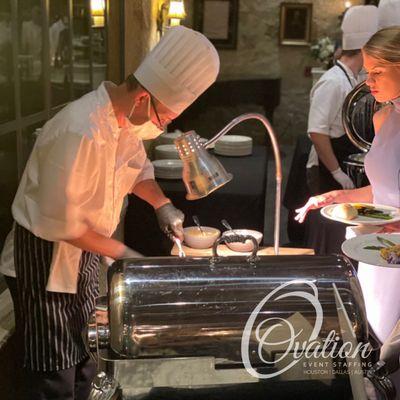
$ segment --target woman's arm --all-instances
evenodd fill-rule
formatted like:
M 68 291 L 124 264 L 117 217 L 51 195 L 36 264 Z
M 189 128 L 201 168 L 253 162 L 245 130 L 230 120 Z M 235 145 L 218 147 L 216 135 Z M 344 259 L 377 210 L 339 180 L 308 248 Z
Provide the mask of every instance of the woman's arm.
M 343 203 L 366 202 L 372 202 L 373 197 L 372 194 L 372 190 L 371 186 L 367 186 L 362 188 L 347 190 L 336 190 L 312 197 L 308 201 L 304 206 L 296 210 L 297 214 L 295 218 L 299 223 L 302 223 L 309 211 L 316 209 L 335 203 Z

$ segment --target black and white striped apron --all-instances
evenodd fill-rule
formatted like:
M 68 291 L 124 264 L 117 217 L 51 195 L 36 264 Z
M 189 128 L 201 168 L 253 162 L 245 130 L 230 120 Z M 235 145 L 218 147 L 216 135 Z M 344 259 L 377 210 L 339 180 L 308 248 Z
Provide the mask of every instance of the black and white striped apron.
M 95 306 L 95 299 L 98 295 L 98 269 L 99 255 L 84 251 L 81 255 L 77 294 L 59 293 L 46 291 L 52 257 L 53 243 L 37 237 L 24 228 L 16 224 L 14 253 L 18 292 L 20 307 L 19 313 L 22 320 L 24 343 L 24 366 L 33 371 L 55 371 L 69 368 L 77 364 L 88 356 L 82 337 L 82 333 Z

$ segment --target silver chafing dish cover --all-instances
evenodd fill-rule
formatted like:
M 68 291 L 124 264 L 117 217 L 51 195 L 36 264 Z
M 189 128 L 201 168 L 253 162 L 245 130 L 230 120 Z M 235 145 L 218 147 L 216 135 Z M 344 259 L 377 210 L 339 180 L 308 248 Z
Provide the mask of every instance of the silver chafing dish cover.
M 318 290 L 318 298 L 323 310 L 323 321 L 319 336 L 323 340 L 332 329 L 340 332 L 333 288 L 334 282 L 342 299 L 358 340 L 366 343 L 367 327 L 361 291 L 352 266 L 346 258 L 339 256 L 260 256 L 255 262 L 241 256 L 212 259 L 206 258 L 152 258 L 121 260 L 112 265 L 108 273 L 109 292 L 108 297 L 108 317 L 96 328 L 100 334 L 99 347 L 110 349 L 120 357 L 125 358 L 214 356 L 217 363 L 241 363 L 241 341 L 244 328 L 253 310 L 267 295 L 284 283 L 295 280 L 300 281 L 280 290 L 279 294 L 297 291 L 313 292 L 304 280 L 314 283 Z M 260 321 L 271 318 L 290 318 L 295 314 L 300 317 L 301 324 L 314 326 L 316 315 L 315 309 L 310 302 L 294 295 L 283 299 L 268 301 L 262 308 L 253 327 Z M 250 357 L 255 363 L 258 343 L 252 332 L 250 343 Z

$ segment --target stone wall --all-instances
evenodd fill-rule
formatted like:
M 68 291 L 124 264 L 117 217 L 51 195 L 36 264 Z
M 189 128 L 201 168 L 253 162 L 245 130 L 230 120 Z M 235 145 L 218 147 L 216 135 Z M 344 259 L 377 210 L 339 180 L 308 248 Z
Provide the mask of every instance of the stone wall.
M 309 46 L 279 46 L 279 20 L 281 0 L 240 0 L 238 31 L 238 41 L 236 50 L 220 50 L 221 66 L 220 79 L 242 79 L 258 77 L 273 78 L 281 77 L 281 104 L 276 110 L 274 117 L 274 126 L 283 142 L 293 142 L 296 136 L 306 132 L 307 115 L 309 103 L 308 99 L 312 81 L 311 76 L 306 76 L 305 71 L 318 64 L 310 56 Z M 300 0 L 295 1 L 291 0 L 292 3 L 313 3 L 312 34 L 312 41 L 323 36 L 340 37 L 339 16 L 344 12 L 344 0 Z M 184 0 L 188 15 L 183 23 L 188 26 L 193 26 L 193 0 Z M 362 0 L 352 0 L 353 5 L 362 4 Z
M 109 4 L 108 53 L 108 79 L 118 83 L 122 81 L 125 77 L 135 70 L 149 50 L 154 46 L 158 39 L 156 23 L 159 4 L 159 0 L 111 0 Z M 124 10 L 124 20 L 121 22 L 121 6 Z M 125 29 L 120 29 L 123 25 Z

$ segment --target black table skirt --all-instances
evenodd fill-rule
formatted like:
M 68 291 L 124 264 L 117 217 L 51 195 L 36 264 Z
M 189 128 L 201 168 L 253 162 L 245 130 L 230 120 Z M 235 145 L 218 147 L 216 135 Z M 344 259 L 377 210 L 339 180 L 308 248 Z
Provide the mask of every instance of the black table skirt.
M 345 240 L 346 229 L 347 225 L 342 223 L 327 219 L 321 215 L 320 210 L 312 210 L 307 216 L 305 223 L 305 246 L 308 248 L 313 248 L 316 255 L 320 255 L 343 254 L 341 248 L 342 244 Z
M 242 157 L 233 157 L 217 156 L 228 172 L 234 175 L 233 179 L 223 187 L 203 199 L 192 201 L 185 200 L 186 190 L 181 180 L 165 180 L 159 179 L 158 182 L 166 195 L 172 201 L 175 206 L 183 211 L 185 215 L 185 221 L 184 226 L 193 226 L 192 216 L 197 214 L 202 225 L 211 226 L 223 230 L 220 219 L 227 219 L 234 229 L 244 228 L 253 229 L 264 232 L 265 194 L 266 190 L 268 149 L 263 146 L 253 146 L 253 155 Z M 128 207 L 125 219 L 125 244 L 147 256 L 162 256 L 170 255 L 172 244 L 162 233 L 158 227 L 154 211 L 151 206 L 134 195 L 130 195 Z

